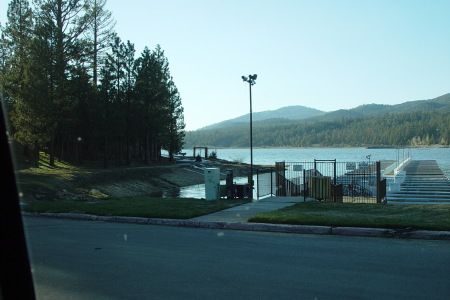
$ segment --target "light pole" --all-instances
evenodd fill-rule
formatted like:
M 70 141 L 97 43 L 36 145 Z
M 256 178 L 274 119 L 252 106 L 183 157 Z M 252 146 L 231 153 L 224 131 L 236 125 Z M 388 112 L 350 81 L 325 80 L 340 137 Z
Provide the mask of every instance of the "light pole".
M 368 168 L 369 166 L 369 174 L 371 174 L 370 160 L 371 156 L 370 154 L 365 157 L 368 159 L 369 164 Z
M 248 77 L 244 76 L 240 77 L 244 80 L 242 81 L 249 83 L 250 106 L 250 160 L 251 160 L 249 184 L 251 185 L 251 199 L 253 196 L 253 151 L 252 130 L 252 88 L 251 90 L 252 85 L 256 84 L 257 74 L 252 74 L 254 75 L 249 75 Z

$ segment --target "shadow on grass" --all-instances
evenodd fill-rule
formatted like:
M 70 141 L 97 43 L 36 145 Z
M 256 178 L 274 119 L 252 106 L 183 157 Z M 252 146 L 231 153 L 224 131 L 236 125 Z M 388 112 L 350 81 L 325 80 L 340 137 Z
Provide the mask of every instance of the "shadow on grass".
M 305 203 L 300 203 L 279 210 L 258 215 L 249 219 L 249 222 L 301 225 L 314 225 L 331 226 L 354 227 L 364 227 L 396 229 L 405 228 L 432 230 L 441 230 L 445 231 L 450 230 L 450 205 L 413 205 L 367 204 L 339 203 L 307 202 Z
M 188 219 L 208 214 L 232 207 L 250 202 L 252 200 L 244 199 L 234 199 L 228 200 L 224 199 L 211 201 L 207 201 L 203 199 L 179 198 L 158 198 L 143 196 L 138 197 L 120 198 L 114 198 L 106 200 L 94 201 L 36 201 L 25 207 L 24 211 L 41 213 L 45 212 L 56 213 L 82 213 L 103 216 L 124 216 L 154 218 Z

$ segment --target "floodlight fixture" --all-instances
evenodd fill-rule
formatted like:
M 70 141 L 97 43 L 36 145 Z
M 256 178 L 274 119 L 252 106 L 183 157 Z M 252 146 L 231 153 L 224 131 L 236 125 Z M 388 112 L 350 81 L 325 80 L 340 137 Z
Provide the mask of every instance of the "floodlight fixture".
M 251 86 L 252 85 L 256 84 L 255 80 L 257 79 L 257 74 L 252 74 L 254 75 L 249 75 L 248 77 L 244 76 L 240 77 L 242 78 L 244 82 L 248 82 Z
M 249 84 L 250 104 L 250 170 L 249 179 L 251 198 L 253 198 L 253 189 L 254 185 L 253 176 L 253 153 L 252 122 L 252 92 L 251 87 L 256 83 L 255 81 L 257 78 L 257 74 L 252 74 L 254 75 L 249 75 L 248 77 L 244 76 L 241 76 L 244 82 L 250 83 Z

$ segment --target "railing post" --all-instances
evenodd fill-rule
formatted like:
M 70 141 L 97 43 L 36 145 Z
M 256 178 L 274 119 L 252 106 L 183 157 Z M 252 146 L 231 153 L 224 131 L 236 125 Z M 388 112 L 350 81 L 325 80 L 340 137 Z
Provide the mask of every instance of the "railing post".
M 273 172 L 274 170 L 271 166 L 270 171 L 270 181 L 271 195 L 275 196 L 273 192 Z
M 334 196 L 333 197 L 333 201 L 336 202 L 337 198 L 336 186 L 337 180 L 336 174 L 337 172 L 337 163 L 335 158 L 334 163 L 334 175 L 333 192 Z
M 381 167 L 380 161 L 377 161 L 376 164 L 376 179 L 377 197 L 377 203 L 381 203 Z
M 257 195 L 256 199 L 259 200 L 259 168 L 257 168 L 256 171 L 256 183 L 257 181 L 256 190 L 256 197 Z

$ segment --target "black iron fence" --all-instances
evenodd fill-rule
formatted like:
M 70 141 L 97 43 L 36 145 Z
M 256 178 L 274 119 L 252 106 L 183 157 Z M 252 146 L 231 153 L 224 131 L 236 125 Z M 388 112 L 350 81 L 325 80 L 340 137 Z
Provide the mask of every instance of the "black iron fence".
M 386 180 L 381 177 L 380 162 L 337 162 L 334 160 L 316 160 L 313 162 L 277 162 L 274 168 L 258 169 L 257 174 L 257 198 L 273 195 L 274 196 L 292 196 L 308 198 L 313 198 L 329 202 L 375 203 L 380 203 L 386 198 Z

